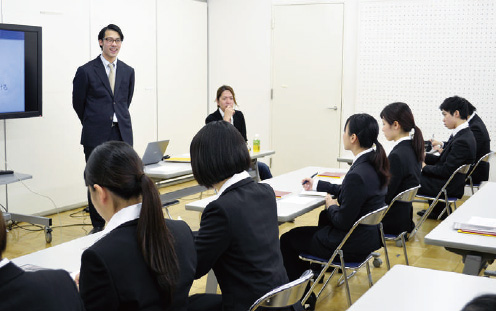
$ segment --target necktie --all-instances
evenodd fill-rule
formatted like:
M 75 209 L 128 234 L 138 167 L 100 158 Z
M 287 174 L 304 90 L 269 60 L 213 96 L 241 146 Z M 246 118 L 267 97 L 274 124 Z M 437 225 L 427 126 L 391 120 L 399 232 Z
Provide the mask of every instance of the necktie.
M 109 63 L 109 66 L 110 70 L 108 78 L 109 78 L 110 85 L 112 92 L 113 93 L 114 93 L 115 77 L 114 69 L 114 65 L 113 63 Z

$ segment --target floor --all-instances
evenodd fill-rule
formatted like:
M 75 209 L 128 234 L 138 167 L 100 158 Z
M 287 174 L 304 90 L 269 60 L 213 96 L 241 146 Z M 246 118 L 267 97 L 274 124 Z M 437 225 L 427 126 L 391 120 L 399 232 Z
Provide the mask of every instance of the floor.
M 37 227 L 23 223 L 15 226 L 9 231 L 6 251 L 3 256 L 10 259 L 65 242 L 86 235 L 91 228 L 89 216 L 80 209 L 60 213 L 51 216 L 53 224 L 52 242 L 46 245 L 44 233 Z M 427 220 L 413 240 L 407 242 L 407 248 L 410 265 L 420 267 L 449 271 L 462 272 L 463 265 L 461 256 L 448 252 L 443 248 L 424 244 L 423 239 L 428 232 L 437 225 L 438 221 Z M 337 279 L 336 276 L 325 290 L 317 303 L 316 310 L 344 310 L 348 307 L 344 286 L 336 287 Z M 189 224 L 192 230 L 197 230 L 199 226 L 200 216 L 199 212 L 185 211 L 184 206 L 187 202 L 199 199 L 201 194 L 197 194 L 181 199 L 179 204 L 169 207 L 169 212 L 174 219 L 180 218 Z M 350 286 L 352 301 L 356 301 L 369 288 L 365 269 L 362 269 L 357 275 L 350 279 Z M 297 226 L 316 225 L 320 208 L 319 208 L 298 218 L 292 223 L 285 223 L 280 226 L 280 235 Z M 400 264 L 405 264 L 402 248 L 396 246 L 392 243 L 388 243 L 391 265 Z M 385 261 L 380 268 L 372 268 L 372 277 L 374 282 L 381 278 L 387 271 Z M 168 192 L 197 184 L 193 180 L 182 184 L 165 187 L 160 189 L 161 192 Z M 200 293 L 204 291 L 206 277 L 204 277 L 194 282 L 191 293 Z M 422 286 L 422 284 L 410 284 L 405 279 L 404 289 L 414 292 L 416 286 Z M 414 203 L 415 212 L 424 208 L 423 204 Z M 213 190 L 202 193 L 203 197 L 213 195 Z M 496 264 L 493 264 L 489 269 L 496 270 Z M 383 249 L 380 255 L 384 262 Z M 414 221 L 419 219 L 416 215 Z

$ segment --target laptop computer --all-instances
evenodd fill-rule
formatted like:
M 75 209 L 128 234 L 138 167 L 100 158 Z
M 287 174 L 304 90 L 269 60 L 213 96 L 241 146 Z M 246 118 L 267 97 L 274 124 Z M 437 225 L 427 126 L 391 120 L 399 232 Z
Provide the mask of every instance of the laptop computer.
M 143 156 L 142 160 L 144 165 L 154 164 L 157 163 L 162 160 L 166 150 L 169 143 L 169 140 L 165 140 L 161 141 L 149 142 Z

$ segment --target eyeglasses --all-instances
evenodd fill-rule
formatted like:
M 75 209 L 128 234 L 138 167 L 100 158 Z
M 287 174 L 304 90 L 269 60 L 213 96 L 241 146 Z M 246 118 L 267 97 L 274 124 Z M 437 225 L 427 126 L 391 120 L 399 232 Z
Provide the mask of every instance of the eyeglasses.
M 112 44 L 115 42 L 117 44 L 121 44 L 122 42 L 123 41 L 119 38 L 115 39 L 110 37 L 103 38 L 105 39 L 103 40 L 107 41 L 107 43 Z

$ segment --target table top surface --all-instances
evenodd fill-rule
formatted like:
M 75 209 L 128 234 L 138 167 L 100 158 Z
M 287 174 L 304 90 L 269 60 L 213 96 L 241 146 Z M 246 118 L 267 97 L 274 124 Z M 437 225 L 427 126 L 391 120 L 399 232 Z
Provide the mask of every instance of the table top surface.
M 425 243 L 428 244 L 457 249 L 492 254 L 496 254 L 496 237 L 492 237 L 473 234 L 460 233 L 453 229 L 454 222 L 467 223 L 472 216 L 496 219 L 496 209 L 494 205 L 496 186 L 496 182 L 489 182 L 481 188 L 435 228 L 430 233 L 425 236 Z
M 267 183 L 276 191 L 290 192 L 288 194 L 277 200 L 278 221 L 282 222 L 289 221 L 314 209 L 315 208 L 324 204 L 325 196 L 319 195 L 301 194 L 302 190 L 301 180 L 306 177 L 310 177 L 317 172 L 321 173 L 325 172 L 342 173 L 346 173 L 348 169 L 330 168 L 310 166 L 277 176 L 273 178 L 262 181 L 262 183 Z M 218 198 L 216 196 L 212 196 L 207 198 L 189 203 L 185 205 L 185 209 L 202 212 L 205 207 L 211 202 Z M 337 178 L 321 177 L 315 176 L 314 181 L 323 180 L 338 184 L 342 182 L 343 178 Z
M 191 162 L 184 163 L 182 162 L 173 162 L 161 161 L 155 164 L 146 165 L 144 169 L 144 173 L 153 178 L 169 179 L 186 175 L 192 174 Z M 275 154 L 275 151 L 271 150 L 262 150 L 259 152 L 250 152 L 251 159 L 256 159 L 267 156 Z M 182 155 L 176 155 L 173 157 L 189 157 L 189 154 L 184 154 Z
M 8 184 L 17 182 L 22 180 L 31 179 L 32 177 L 32 175 L 15 172 L 12 174 L 8 174 L 0 175 L 0 185 Z
M 496 294 L 496 279 L 468 275 L 452 272 L 442 271 L 416 267 L 400 265 L 396 265 L 380 279 L 348 309 L 352 311 L 361 310 L 373 310 L 392 311 L 400 310 L 404 311 L 433 310 L 439 311 L 444 310 L 450 311 L 457 310 L 461 310 L 467 302 L 480 295 L 485 294 Z M 413 292 L 416 298 L 411 297 Z

